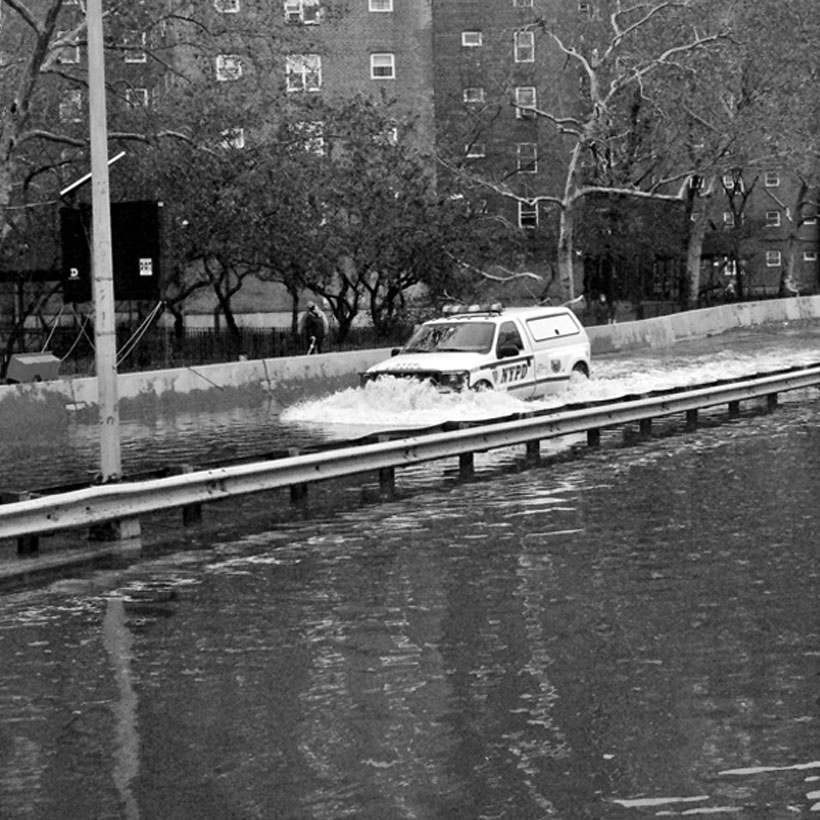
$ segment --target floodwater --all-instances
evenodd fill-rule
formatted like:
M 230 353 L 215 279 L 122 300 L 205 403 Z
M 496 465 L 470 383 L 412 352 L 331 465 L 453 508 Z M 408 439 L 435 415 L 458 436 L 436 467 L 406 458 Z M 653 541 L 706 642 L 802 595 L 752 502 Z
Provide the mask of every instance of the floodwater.
M 791 365 L 820 363 L 820 322 L 793 322 L 773 324 L 683 343 L 667 349 L 599 357 L 593 361 L 593 379 L 576 381 L 568 393 L 536 402 L 524 402 L 502 393 L 440 395 L 427 385 L 381 382 L 303 402 L 282 411 L 274 402 L 226 410 L 122 419 L 121 429 L 122 465 L 125 475 L 181 464 L 211 466 L 230 460 L 294 448 L 307 448 L 326 442 L 353 439 L 384 430 L 423 428 L 449 421 L 471 421 L 500 417 L 523 411 L 556 406 L 566 402 L 612 398 L 662 388 L 764 372 Z M 99 471 L 99 431 L 95 425 L 69 422 L 66 426 L 3 442 L 3 457 L 0 461 L 0 489 L 28 490 L 91 481 Z
M 329 506 L 284 525 L 204 533 L 194 550 L 184 541 L 128 567 L 100 570 L 0 597 L 0 818 L 367 820 L 521 820 L 714 816 L 768 820 L 820 812 L 820 584 L 816 534 L 820 524 L 820 405 L 813 390 L 787 396 L 773 415 L 745 410 L 740 419 L 702 426 L 694 433 L 667 431 L 629 446 L 610 445 L 521 471 L 512 456 L 477 456 L 478 481 L 442 483 L 442 468 L 419 469 L 390 503 Z M 820 360 L 819 331 L 805 326 L 729 336 L 639 357 L 615 357 L 596 363 L 595 378 L 573 389 L 584 395 L 610 395 Z M 362 426 L 364 396 L 343 395 L 304 404 L 274 421 L 296 439 L 348 437 L 366 428 L 431 423 L 436 413 L 481 413 L 482 407 L 442 408 L 422 396 L 407 419 L 381 395 Z M 214 448 L 270 446 L 255 417 L 246 432 L 240 421 L 214 420 Z M 207 444 L 208 419 L 190 435 Z M 156 436 L 170 455 L 173 434 Z

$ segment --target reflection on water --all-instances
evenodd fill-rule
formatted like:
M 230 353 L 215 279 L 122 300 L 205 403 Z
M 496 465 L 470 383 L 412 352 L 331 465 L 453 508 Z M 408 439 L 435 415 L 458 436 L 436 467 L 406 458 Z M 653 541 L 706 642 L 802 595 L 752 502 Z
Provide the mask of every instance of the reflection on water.
M 612 818 L 711 814 L 764 820 L 808 812 L 820 803 L 817 680 L 820 639 L 816 545 L 820 483 L 820 418 L 816 402 L 804 401 L 758 417 L 619 450 L 590 452 L 572 461 L 441 490 L 435 482 L 386 504 L 341 511 L 142 562 L 128 569 L 103 571 L 0 598 L 0 803 L 3 818 L 140 817 L 446 820 L 453 818 Z
M 123 807 L 125 820 L 138 820 L 140 813 L 131 785 L 138 772 L 140 747 L 137 726 L 137 698 L 132 681 L 131 667 L 133 638 L 127 624 L 124 603 L 122 597 L 113 597 L 108 600 L 102 625 L 103 644 L 110 657 L 119 695 L 111 706 L 116 720 L 113 779 Z

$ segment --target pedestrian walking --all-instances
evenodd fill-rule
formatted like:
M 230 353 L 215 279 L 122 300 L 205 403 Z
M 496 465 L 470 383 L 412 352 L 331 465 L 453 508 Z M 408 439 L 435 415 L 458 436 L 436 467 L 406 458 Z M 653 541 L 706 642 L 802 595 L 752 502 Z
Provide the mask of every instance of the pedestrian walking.
M 300 318 L 299 328 L 300 334 L 304 341 L 308 355 L 321 353 L 324 340 L 327 334 L 329 326 L 328 320 L 325 314 L 314 301 L 307 304 L 307 309 Z

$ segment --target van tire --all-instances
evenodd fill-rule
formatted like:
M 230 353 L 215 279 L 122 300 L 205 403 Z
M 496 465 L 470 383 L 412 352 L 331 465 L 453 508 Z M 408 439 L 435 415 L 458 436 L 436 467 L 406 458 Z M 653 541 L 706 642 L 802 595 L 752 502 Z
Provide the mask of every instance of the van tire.
M 485 392 L 493 390 L 493 387 L 491 383 L 485 380 L 481 380 L 470 388 L 475 392 Z
M 577 362 L 572 369 L 571 378 L 574 377 L 577 379 L 582 377 L 588 379 L 590 375 L 588 368 L 585 363 L 581 362 Z

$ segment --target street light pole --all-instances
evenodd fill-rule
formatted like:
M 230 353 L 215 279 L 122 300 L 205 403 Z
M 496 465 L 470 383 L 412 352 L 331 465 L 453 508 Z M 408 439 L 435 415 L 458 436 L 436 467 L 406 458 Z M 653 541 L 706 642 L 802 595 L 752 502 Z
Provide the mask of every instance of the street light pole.
M 95 324 L 95 357 L 98 392 L 100 435 L 100 462 L 102 483 L 118 480 L 121 476 L 120 434 L 116 358 L 116 320 L 114 295 L 108 164 L 107 127 L 103 39 L 102 0 L 87 0 L 88 66 L 92 201 L 92 269 Z

